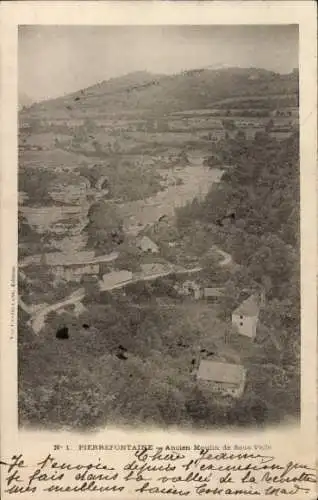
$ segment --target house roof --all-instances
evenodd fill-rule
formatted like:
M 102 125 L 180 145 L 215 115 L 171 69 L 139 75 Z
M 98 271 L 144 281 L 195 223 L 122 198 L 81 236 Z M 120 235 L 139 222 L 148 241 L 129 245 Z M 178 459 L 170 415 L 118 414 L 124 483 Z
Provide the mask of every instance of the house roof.
M 146 247 L 146 246 L 151 248 L 158 249 L 158 248 L 157 244 L 152 241 L 148 236 L 144 236 L 140 239 L 139 243 L 142 247 Z
M 167 265 L 160 263 L 143 263 L 145 264 L 141 264 L 141 268 L 144 274 L 151 274 L 164 272 L 167 271 Z
M 197 376 L 198 378 L 203 380 L 216 382 L 236 384 L 240 384 L 244 378 L 245 370 L 242 365 L 225 363 L 223 362 L 218 362 L 207 360 L 202 360 L 200 363 Z
M 113 288 L 120 287 L 123 283 L 127 282 L 127 283 L 132 281 L 132 279 L 133 275 L 131 271 L 125 270 L 122 270 L 118 271 L 114 271 L 103 275 L 103 279 L 100 283 L 100 287 L 102 291 L 105 291 Z
M 233 312 L 233 314 L 241 315 L 243 314 L 247 316 L 254 316 L 258 315 L 260 306 L 259 305 L 259 298 L 257 294 L 253 294 L 241 303 Z
M 223 295 L 224 289 L 224 288 L 223 288 L 208 287 L 204 288 L 204 295 L 207 297 L 219 297 Z
M 116 282 L 128 280 L 132 278 L 132 272 L 127 270 L 121 270 L 119 271 L 113 271 L 103 275 L 103 279 L 106 280 L 115 280 Z

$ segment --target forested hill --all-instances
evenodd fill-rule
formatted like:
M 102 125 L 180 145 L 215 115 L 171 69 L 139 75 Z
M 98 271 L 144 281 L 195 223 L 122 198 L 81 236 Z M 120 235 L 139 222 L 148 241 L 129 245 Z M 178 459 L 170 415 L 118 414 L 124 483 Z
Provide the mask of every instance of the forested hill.
M 241 264 L 230 278 L 227 286 L 228 292 L 223 316 L 230 320 L 233 309 L 238 303 L 243 288 L 251 282 L 258 282 L 266 290 L 266 303 L 261 312 L 256 341 L 265 356 L 261 363 L 249 367 L 249 386 L 243 399 L 238 406 L 242 409 L 250 395 L 253 401 L 256 393 L 261 395 L 266 408 L 272 408 L 275 416 L 290 415 L 295 416 L 299 414 L 300 402 L 300 281 L 300 199 L 299 138 L 296 134 L 284 141 L 278 142 L 266 135 L 257 137 L 253 142 L 245 141 L 243 137 L 238 141 L 227 141 L 227 146 L 219 152 L 232 167 L 227 171 L 218 186 L 214 185 L 202 204 L 197 201 L 178 211 L 178 226 L 185 232 L 196 223 L 206 232 L 206 236 L 232 255 L 235 262 Z M 269 381 L 267 370 L 280 374 L 276 381 Z
M 299 135 L 295 135 L 279 143 L 266 135 L 258 137 L 252 142 L 243 139 L 228 141 L 227 148 L 222 150 L 221 155 L 224 162 L 233 166 L 223 176 L 222 181 L 218 186 L 214 185 L 203 203 L 195 208 L 192 216 L 207 224 L 218 242 L 227 251 L 231 253 L 235 261 L 248 267 L 254 279 L 261 282 L 265 280 L 275 297 L 286 293 L 285 286 L 294 274 L 299 256 L 299 205 L 300 201 L 299 184 Z M 186 215 L 179 212 L 179 218 Z
M 228 68 L 216 70 L 202 69 L 187 71 L 174 75 L 156 75 L 146 72 L 137 72 L 102 82 L 90 87 L 59 98 L 36 104 L 32 107 L 32 113 L 59 113 L 74 118 L 93 112 L 97 114 L 108 113 L 154 112 L 159 114 L 174 111 L 211 107 L 219 101 L 230 98 L 266 98 L 266 104 L 273 102 L 273 107 L 288 105 L 297 106 L 298 98 L 298 73 L 294 72 L 284 75 L 261 69 L 253 68 Z

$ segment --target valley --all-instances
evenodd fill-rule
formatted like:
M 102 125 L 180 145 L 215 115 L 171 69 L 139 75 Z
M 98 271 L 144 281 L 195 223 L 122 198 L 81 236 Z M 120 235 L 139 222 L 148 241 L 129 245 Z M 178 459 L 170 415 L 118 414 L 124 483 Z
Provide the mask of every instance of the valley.
M 296 312 L 299 290 L 298 227 L 294 201 L 298 199 L 298 74 L 282 75 L 255 69 L 235 69 L 205 70 L 169 76 L 134 73 L 55 99 L 23 107 L 19 113 L 19 367 L 19 416 L 21 425 L 88 429 L 102 427 L 114 422 L 124 425 L 179 425 L 185 428 L 229 426 L 259 426 L 298 417 L 299 319 Z M 227 392 L 217 386 L 212 390 L 208 377 L 200 372 L 202 365 L 212 363 L 230 373 L 244 372 L 243 392 L 236 396 L 232 381 Z M 240 316 L 236 324 L 235 311 L 249 298 L 260 297 L 254 332 L 249 329 L 249 316 Z M 284 170 L 284 184 L 277 171 Z M 291 283 L 288 293 L 284 293 L 286 282 Z M 293 401 L 285 396 L 293 392 Z

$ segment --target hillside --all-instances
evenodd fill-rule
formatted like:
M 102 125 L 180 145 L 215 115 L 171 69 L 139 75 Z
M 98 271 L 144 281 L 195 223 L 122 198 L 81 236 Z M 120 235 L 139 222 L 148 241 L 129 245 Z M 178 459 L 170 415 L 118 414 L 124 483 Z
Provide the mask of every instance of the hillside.
M 60 98 L 39 103 L 32 106 L 32 114 L 36 115 L 65 116 L 76 118 L 86 116 L 94 111 L 95 115 L 106 113 L 121 113 L 128 114 L 132 112 L 145 113 L 166 113 L 186 109 L 195 109 L 208 107 L 221 100 L 228 98 L 257 96 L 269 98 L 269 96 L 290 96 L 292 105 L 296 105 L 298 92 L 298 73 L 283 75 L 260 69 L 249 69 L 227 68 L 216 70 L 193 70 L 170 76 L 160 75 L 155 75 L 145 72 L 138 72 L 101 82 L 93 86 Z
M 254 142 L 230 141 L 225 153 L 231 156 L 233 167 L 224 176 L 218 187 L 212 187 L 206 199 L 201 202 L 196 201 L 178 210 L 178 240 L 184 242 L 184 235 L 192 235 L 194 248 L 199 251 L 199 234 L 203 240 L 210 238 L 231 253 L 240 266 L 234 271 L 218 270 L 212 261 L 206 263 L 205 276 L 209 273 L 224 283 L 226 294 L 220 305 L 184 301 L 175 295 L 175 278 L 158 280 L 152 284 L 138 284 L 127 287 L 125 294 L 95 293 L 84 302 L 84 309 L 77 318 L 71 310 L 66 310 L 60 315 L 52 315 L 41 336 L 30 340 L 31 335 L 27 324 L 19 338 L 20 383 L 19 388 L 20 405 L 19 410 L 20 422 L 27 425 L 87 428 L 102 426 L 113 422 L 132 425 L 149 424 L 165 427 L 177 423 L 185 428 L 264 425 L 283 421 L 285 417 L 294 418 L 299 415 L 300 346 L 299 289 L 299 227 L 298 222 L 299 181 L 298 136 L 294 136 L 280 144 L 268 137 L 258 137 Z M 234 362 L 241 361 L 247 369 L 247 383 L 244 396 L 233 405 L 228 406 L 217 397 L 209 397 L 199 389 L 190 371 L 198 345 L 218 355 L 219 359 Z M 266 289 L 266 306 L 262 312 L 260 325 L 254 344 L 233 334 L 229 320 L 233 308 L 239 301 L 242 288 L 253 281 L 263 284 Z M 62 344 L 53 335 L 61 321 L 72 326 L 74 332 L 70 341 Z M 117 352 L 121 344 L 127 350 L 124 358 Z M 235 214 L 232 222 L 224 222 L 230 211 Z M 94 221 L 101 217 L 97 209 Z
M 298 79 L 297 71 L 283 76 L 263 69 L 196 70 L 168 76 L 139 72 L 109 80 L 52 101 L 37 103 L 20 113 L 19 150 L 19 260 L 24 262 L 19 273 L 19 293 L 27 306 L 35 307 L 35 319 L 42 322 L 39 329 L 29 322 L 25 309 L 19 308 L 19 425 L 84 429 L 117 425 L 179 425 L 185 428 L 268 425 L 299 416 L 300 336 Z M 248 375 L 243 396 L 235 401 L 207 391 L 196 378 L 196 365 L 206 355 L 215 361 L 243 365 Z M 263 290 L 265 298 L 253 343 L 233 326 L 232 313 L 246 296 Z M 114 289 L 103 286 L 120 274 L 146 277 Z M 68 264 L 51 266 L 45 254 L 66 251 Z M 183 273 L 179 275 L 180 266 L 185 266 L 201 296 L 191 295 Z M 120 254 L 97 265 L 86 259 L 87 252 L 96 256 Z M 147 250 L 141 243 L 141 236 L 148 236 L 153 243 Z M 178 270 L 166 277 L 156 271 L 172 267 Z M 75 293 L 78 300 L 64 300 Z
M 239 301 L 241 290 L 245 283 L 252 279 L 264 288 L 266 296 L 266 305 L 261 314 L 259 331 L 256 341 L 260 347 L 265 358 L 256 371 L 256 365 L 251 365 L 249 372 L 249 380 L 250 388 L 245 395 L 245 399 L 261 393 L 267 407 L 275 407 L 278 414 L 285 411 L 294 417 L 299 411 L 300 336 L 300 249 L 299 205 L 300 201 L 299 180 L 299 142 L 298 133 L 279 144 L 265 136 L 248 143 L 241 138 L 240 141 L 229 141 L 227 145 L 226 158 L 234 166 L 224 174 L 221 184 L 212 187 L 203 203 L 194 202 L 178 211 L 178 228 L 185 234 L 195 235 L 194 231 L 200 232 L 202 239 L 211 238 L 222 248 L 229 252 L 240 267 L 227 284 L 227 297 L 223 306 L 223 317 L 229 317 L 234 305 Z M 266 382 L 266 370 L 277 371 L 281 373 L 276 381 Z

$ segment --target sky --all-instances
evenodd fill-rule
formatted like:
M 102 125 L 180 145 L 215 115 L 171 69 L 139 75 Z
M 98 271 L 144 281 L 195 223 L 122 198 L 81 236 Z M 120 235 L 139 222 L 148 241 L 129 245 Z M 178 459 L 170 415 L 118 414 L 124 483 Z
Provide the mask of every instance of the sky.
M 130 26 L 58 26 L 31 25 L 19 27 L 18 48 L 19 92 L 36 101 L 57 97 L 89 86 L 101 81 L 136 71 L 148 71 L 153 73 L 171 74 L 192 68 L 229 66 L 263 68 L 282 73 L 288 73 L 298 66 L 298 29 L 297 25 L 273 26 Z

